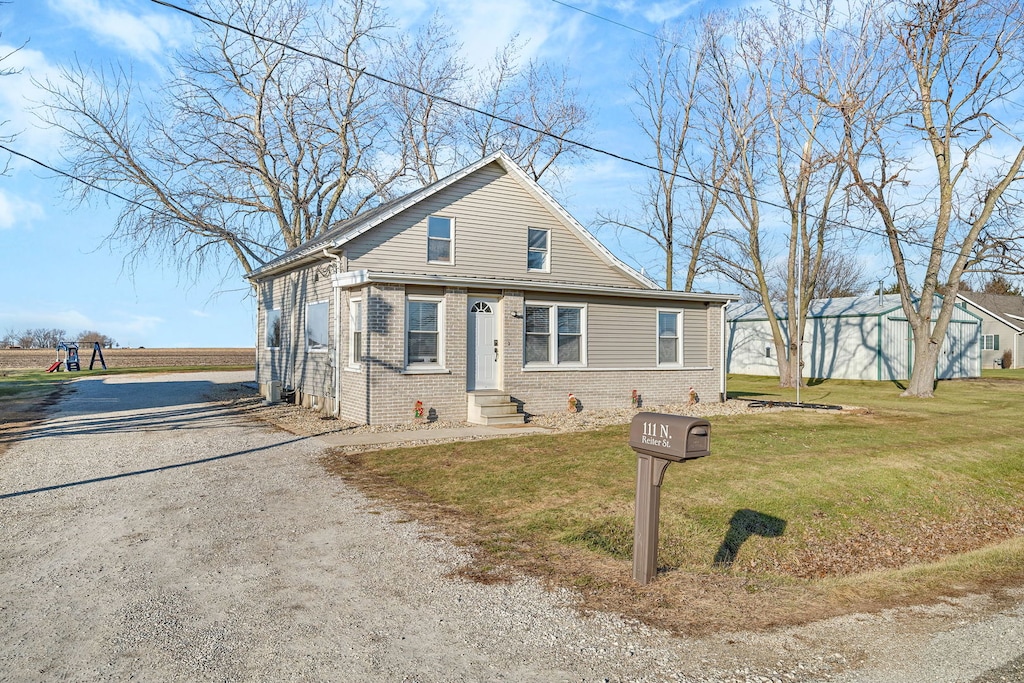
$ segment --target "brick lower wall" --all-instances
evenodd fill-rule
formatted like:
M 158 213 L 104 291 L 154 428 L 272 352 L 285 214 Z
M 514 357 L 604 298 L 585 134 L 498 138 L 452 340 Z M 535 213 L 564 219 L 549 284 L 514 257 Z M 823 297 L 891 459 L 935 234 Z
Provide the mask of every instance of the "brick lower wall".
M 689 391 L 692 386 L 702 401 L 715 402 L 720 401 L 719 378 L 717 371 L 707 369 L 693 370 L 684 369 L 667 371 L 592 371 L 520 372 L 506 381 L 505 389 L 515 401 L 522 402 L 523 410 L 529 414 L 541 414 L 568 410 L 568 393 L 575 395 L 580 410 L 601 410 L 631 407 L 633 389 L 641 396 L 645 409 L 662 405 L 686 403 L 689 399 Z

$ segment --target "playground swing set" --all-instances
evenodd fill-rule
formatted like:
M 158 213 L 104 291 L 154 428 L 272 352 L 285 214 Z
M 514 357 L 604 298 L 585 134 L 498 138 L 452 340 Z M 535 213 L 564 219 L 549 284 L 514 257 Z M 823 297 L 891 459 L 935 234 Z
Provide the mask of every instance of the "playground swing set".
M 82 370 L 79 358 L 79 345 L 75 342 L 67 342 L 61 341 L 56 348 L 57 355 L 55 360 L 46 371 L 49 373 L 65 370 L 69 372 Z M 89 370 L 93 369 L 97 359 L 101 362 L 102 369 L 106 370 L 107 366 L 104 359 L 102 351 L 102 345 L 98 342 L 94 342 L 92 356 L 89 366 Z

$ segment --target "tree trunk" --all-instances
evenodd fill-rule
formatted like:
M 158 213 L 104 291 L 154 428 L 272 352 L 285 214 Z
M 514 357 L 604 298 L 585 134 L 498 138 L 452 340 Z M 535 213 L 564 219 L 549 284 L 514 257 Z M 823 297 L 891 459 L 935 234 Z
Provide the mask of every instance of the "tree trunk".
M 933 340 L 931 330 L 927 330 L 915 328 L 913 332 L 914 342 L 913 366 L 907 386 L 901 396 L 906 397 L 930 398 L 934 396 L 937 362 L 941 348 L 940 344 Z

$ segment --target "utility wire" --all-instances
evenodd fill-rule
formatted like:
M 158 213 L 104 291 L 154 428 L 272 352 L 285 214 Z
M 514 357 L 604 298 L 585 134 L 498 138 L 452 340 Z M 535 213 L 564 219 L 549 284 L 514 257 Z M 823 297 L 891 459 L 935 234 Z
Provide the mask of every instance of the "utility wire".
M 650 33 L 629 25 L 595 13 L 559 0 L 549 0 L 553 3 L 602 21 L 606 22 L 635 33 L 678 48 L 692 52 L 691 48 L 672 41 L 658 35 Z
M 657 166 L 576 140 L 555 134 L 533 126 L 405 84 L 358 67 L 347 65 L 336 60 L 254 32 L 249 30 L 177 5 L 166 0 L 149 0 L 154 3 L 191 16 L 205 23 L 216 25 L 305 56 L 331 64 L 392 86 L 404 89 L 466 111 L 495 120 L 604 156 L 652 171 L 670 176 L 709 189 L 714 189 L 744 199 L 789 212 L 789 207 L 770 201 L 756 198 L 727 188 L 717 188 L 702 180 L 683 174 L 667 171 Z M 74 175 L 48 165 L 36 159 L 0 144 L 0 149 L 27 160 L 51 171 L 132 204 L 169 218 L 178 219 L 174 215 L 127 197 Z M 830 224 L 875 236 L 887 237 L 887 233 L 829 219 Z M 904 240 L 908 244 L 931 248 L 931 243 L 924 241 Z M 958 252 L 942 249 L 944 253 L 958 255 Z M 812 218 L 821 218 L 812 214 L 806 214 Z
M 401 88 L 428 98 L 513 126 L 604 156 L 652 171 L 671 176 L 708 189 L 715 189 L 737 197 L 789 212 L 789 207 L 754 197 L 726 188 L 717 188 L 706 182 L 688 175 L 667 171 L 655 165 L 573 139 L 558 135 L 549 131 L 459 102 L 450 98 L 430 93 L 415 86 L 409 85 L 355 66 L 345 64 L 329 57 L 315 53 L 279 40 L 258 34 L 249 30 L 177 5 L 166 0 L 149 0 L 154 3 L 189 15 L 206 23 L 220 26 L 299 54 L 328 63 L 395 87 Z M 830 224 L 859 230 L 878 236 L 885 236 L 882 233 L 829 219 Z M 820 218 L 809 214 L 813 218 Z
M 116 198 L 154 213 L 177 221 L 179 217 L 160 209 L 130 198 L 110 189 L 98 185 L 81 177 L 54 167 L 42 161 L 4 145 L 0 143 L 0 149 L 10 154 L 30 162 L 59 175 Z

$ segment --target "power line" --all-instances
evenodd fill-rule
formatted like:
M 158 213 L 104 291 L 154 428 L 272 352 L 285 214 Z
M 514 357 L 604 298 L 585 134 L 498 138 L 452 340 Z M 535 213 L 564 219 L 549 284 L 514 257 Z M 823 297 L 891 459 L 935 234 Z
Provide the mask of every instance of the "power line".
M 345 64 L 334 59 L 246 29 L 174 4 L 165 0 L 149 0 L 154 3 L 189 15 L 206 23 L 220 26 L 299 54 L 328 63 L 395 87 L 401 88 L 445 104 L 516 127 L 604 156 L 652 171 L 670 176 L 709 189 L 716 189 L 736 197 L 788 212 L 790 207 L 757 198 L 726 188 L 717 188 L 706 182 L 688 175 L 667 171 L 658 166 L 576 140 L 460 102 L 444 96 L 438 95 L 355 66 Z M 885 234 L 829 219 L 831 224 L 880 236 Z M 821 218 L 809 213 L 811 218 Z
M 666 175 L 709 189 L 715 189 L 730 195 L 784 211 L 791 211 L 789 207 L 770 201 L 753 197 L 727 188 L 717 188 L 702 180 L 683 174 L 667 171 L 657 166 L 608 150 L 566 137 L 442 96 L 394 80 L 359 67 L 348 65 L 331 58 L 249 30 L 177 5 L 166 0 L 149 0 L 154 3 L 188 15 L 205 23 L 216 25 L 305 56 L 331 64 L 392 86 L 404 89 L 445 104 L 553 139 L 565 144 L 570 145 L 635 166 Z M 0 148 L 52 171 L 137 206 L 173 219 L 178 219 L 171 214 L 123 196 L 111 190 L 99 186 L 4 146 Z M 887 233 L 861 227 L 827 218 L 829 224 L 875 236 L 886 237 Z M 906 244 L 932 248 L 929 242 L 905 240 Z M 940 249 L 944 253 L 958 255 L 958 252 Z M 820 219 L 817 215 L 807 214 L 811 218 Z
M 30 162 L 59 175 L 84 185 L 90 188 L 109 195 L 128 203 L 173 220 L 179 220 L 179 217 L 160 209 L 130 198 L 108 188 L 103 187 L 81 177 L 54 167 L 26 154 L 17 151 L 0 143 L 0 149 L 10 154 Z
M 681 45 L 665 38 L 609 18 L 559 0 L 550 0 L 551 2 L 591 17 L 611 24 L 635 33 L 678 48 L 686 50 L 692 50 L 687 46 Z

